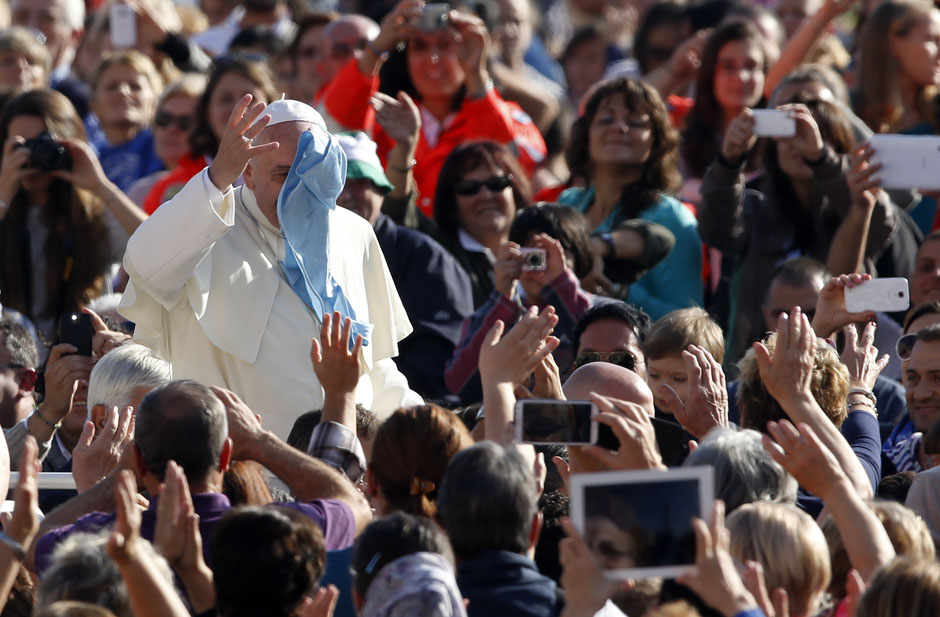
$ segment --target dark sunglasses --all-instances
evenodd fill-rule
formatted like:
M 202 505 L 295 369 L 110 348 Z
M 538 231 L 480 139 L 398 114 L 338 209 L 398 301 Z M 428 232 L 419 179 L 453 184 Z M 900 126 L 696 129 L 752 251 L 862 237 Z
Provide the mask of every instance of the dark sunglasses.
M 513 177 L 511 173 L 506 175 L 496 175 L 484 180 L 462 180 L 455 183 L 454 188 L 455 194 L 463 196 L 472 196 L 477 194 L 483 186 L 493 192 L 501 191 L 512 185 Z
M 177 128 L 183 131 L 187 131 L 191 128 L 193 119 L 192 116 L 186 115 L 174 115 L 164 111 L 158 111 L 154 118 L 154 125 L 161 128 L 167 128 L 175 124 Z
M 595 352 L 590 351 L 580 353 L 576 358 L 573 365 L 575 369 L 590 363 L 599 362 L 606 362 L 617 365 L 635 372 L 636 366 L 636 358 L 631 352 L 627 351 Z
M 902 361 L 907 360 L 910 358 L 912 350 L 917 339 L 917 333 L 909 333 L 899 337 L 896 343 L 896 354 Z

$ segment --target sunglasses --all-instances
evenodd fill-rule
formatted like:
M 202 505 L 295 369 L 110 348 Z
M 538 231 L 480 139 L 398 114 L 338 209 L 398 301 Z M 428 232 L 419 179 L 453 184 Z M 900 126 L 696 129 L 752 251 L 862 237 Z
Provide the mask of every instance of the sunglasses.
M 462 180 L 455 183 L 454 188 L 455 194 L 463 196 L 472 196 L 477 194 L 483 186 L 493 192 L 499 192 L 511 186 L 513 178 L 511 173 L 506 175 L 496 175 L 484 180 Z
M 896 343 L 896 355 L 903 361 L 907 360 L 910 358 L 912 350 L 917 339 L 917 333 L 909 333 L 899 337 Z
M 575 369 L 579 368 L 584 365 L 596 362 L 606 362 L 617 365 L 632 371 L 636 371 L 636 358 L 631 352 L 626 351 L 596 352 L 590 351 L 580 353 L 572 364 Z
M 176 127 L 182 131 L 187 131 L 191 128 L 193 119 L 192 116 L 186 115 L 174 115 L 164 111 L 158 111 L 154 118 L 154 125 L 161 128 L 168 128 L 175 124 Z

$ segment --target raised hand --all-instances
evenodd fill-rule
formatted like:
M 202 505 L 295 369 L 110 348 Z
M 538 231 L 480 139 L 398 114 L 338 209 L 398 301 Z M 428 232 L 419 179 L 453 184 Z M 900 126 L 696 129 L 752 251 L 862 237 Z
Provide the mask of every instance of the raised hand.
M 360 354 L 363 340 L 361 335 L 357 335 L 355 342 L 350 348 L 352 321 L 348 316 L 343 320 L 340 312 L 336 311 L 332 315 L 328 313 L 324 314 L 321 324 L 320 340 L 312 339 L 311 359 L 314 370 L 324 391 L 332 393 L 353 393 L 361 375 Z
M 559 541 L 559 559 L 562 566 L 561 584 L 565 592 L 566 600 L 566 608 L 563 615 L 593 615 L 601 610 L 609 598 L 621 589 L 632 588 L 633 581 L 616 581 L 606 577 L 602 565 L 569 519 L 565 518 L 560 522 L 566 537 Z
M 91 317 L 94 334 L 92 340 L 92 348 L 94 356 L 99 359 L 113 349 L 123 344 L 131 341 L 132 337 L 122 332 L 110 330 L 102 318 L 92 310 L 84 307 L 81 311 Z
M 115 490 L 115 496 L 117 519 L 106 547 L 107 552 L 111 558 L 120 565 L 128 562 L 137 558 L 138 554 L 140 538 L 141 512 L 136 502 L 137 488 L 136 482 L 133 472 L 125 470 L 120 473 Z
M 795 307 L 790 314 L 782 313 L 779 317 L 774 351 L 772 358 L 768 349 L 763 343 L 758 342 L 753 345 L 761 379 L 769 394 L 785 407 L 784 402 L 802 397 L 812 397 L 810 388 L 815 360 L 816 336 L 808 320 L 799 307 Z
M 666 469 L 660 454 L 653 425 L 646 410 L 640 405 L 591 393 L 591 398 L 602 412 L 592 418 L 593 421 L 609 426 L 620 443 L 619 451 L 611 452 L 600 446 L 595 445 L 582 448 L 581 452 L 593 458 L 608 468 L 614 470 L 649 469 Z
M 831 490 L 838 488 L 840 482 L 849 480 L 842 471 L 835 456 L 824 446 L 815 433 L 807 424 L 799 423 L 796 427 L 787 420 L 768 423 L 769 435 L 763 435 L 763 446 L 777 462 L 799 482 L 800 486 L 825 500 Z
M 503 335 L 505 327 L 502 321 L 498 320 L 486 335 L 480 352 L 479 365 L 482 380 L 485 388 L 487 383 L 496 384 L 510 384 L 514 387 L 526 380 L 540 362 L 558 346 L 560 340 L 550 335 L 558 320 L 553 307 L 549 306 L 539 314 L 537 307 L 531 307 L 524 317 L 511 328 L 509 332 Z
M 107 411 L 101 433 L 95 436 L 95 423 L 89 421 L 85 423 L 82 434 L 72 452 L 73 460 L 72 473 L 79 493 L 84 492 L 106 478 L 112 471 L 118 467 L 127 448 L 133 442 L 135 422 L 134 408 L 127 406 L 119 412 L 116 406 Z
M 55 170 L 50 173 L 55 177 L 64 180 L 78 187 L 98 194 L 102 194 L 106 186 L 110 183 L 95 153 L 89 144 L 81 139 L 69 138 L 59 140 L 72 157 L 72 168 L 67 170 Z
M 398 144 L 413 149 L 417 144 L 420 135 L 421 123 L 420 111 L 415 103 L 407 93 L 400 91 L 395 99 L 381 92 L 376 92 L 369 101 L 376 112 L 376 120 L 388 136 Z
M 846 179 L 852 199 L 852 206 L 866 210 L 870 210 L 874 208 L 881 185 L 881 180 L 876 174 L 882 169 L 882 163 L 871 164 L 871 159 L 874 154 L 874 150 L 870 143 L 866 142 L 854 150 L 851 157 L 851 165 L 846 174 Z
M 865 326 L 861 339 L 858 338 L 856 324 L 850 324 L 844 328 L 846 341 L 844 350 L 840 358 L 843 364 L 848 368 L 850 377 L 850 386 L 868 390 L 872 389 L 878 376 L 887 365 L 890 359 L 887 354 L 878 357 L 879 351 L 873 344 L 876 330 L 876 322 L 868 322 Z
M 876 314 L 872 311 L 850 313 L 846 310 L 844 290 L 860 285 L 872 277 L 868 274 L 845 274 L 833 278 L 824 286 L 819 295 L 815 313 L 812 323 L 812 327 L 819 336 L 827 338 L 850 323 L 875 320 Z
M 732 617 L 743 611 L 759 607 L 757 602 L 751 593 L 746 589 L 729 553 L 730 535 L 724 523 L 724 503 L 717 499 L 714 504 L 710 524 L 698 518 L 692 519 L 696 538 L 696 569 L 694 573 L 681 576 L 677 581 L 693 590 L 703 601 L 726 617 Z
M 29 150 L 23 147 L 26 141 L 23 137 L 11 135 L 3 145 L 3 160 L 0 166 L 0 201 L 6 202 L 7 206 L 21 187 L 22 178 L 39 173 L 36 168 L 30 166 L 31 154 Z
M 487 29 L 483 21 L 476 16 L 452 10 L 449 14 L 450 26 L 456 30 L 458 34 L 457 58 L 466 75 L 467 92 L 472 96 L 481 94 L 489 78 L 486 66 L 489 51 L 490 41 Z
M 413 24 L 420 19 L 424 0 L 405 0 L 396 5 L 392 10 L 387 13 L 380 23 L 380 32 L 372 42 L 375 48 L 381 53 L 390 52 L 399 44 L 418 31 Z
M 687 402 L 683 403 L 670 385 L 664 384 L 660 386 L 658 394 L 665 402 L 667 409 L 689 433 L 698 439 L 702 439 L 713 427 L 728 427 L 728 399 L 725 375 L 720 365 L 707 350 L 699 346 L 690 345 L 688 350 L 681 352 L 686 364 L 690 388 Z
M 522 274 L 522 257 L 520 246 L 514 242 L 508 241 L 502 243 L 497 251 L 496 260 L 493 267 L 494 271 L 494 283 L 495 289 L 508 298 L 512 298 L 512 294 L 515 282 Z
M 215 386 L 210 386 L 210 390 L 220 399 L 226 410 L 229 432 L 229 436 L 232 440 L 232 460 L 254 460 L 256 448 L 267 433 L 262 427 L 260 419 L 234 392 Z
M 3 523 L 3 531 L 24 548 L 28 547 L 38 532 L 40 523 L 36 513 L 38 506 L 38 491 L 37 480 L 38 474 L 41 470 L 41 465 L 38 459 L 38 447 L 32 436 L 27 436 L 22 449 L 19 464 L 19 480 L 14 492 L 14 509 L 11 518 Z
M 545 250 L 546 254 L 546 269 L 543 271 L 527 271 L 521 272 L 520 278 L 525 282 L 531 281 L 538 284 L 543 287 L 563 273 L 567 269 L 564 252 L 564 249 L 559 241 L 544 233 L 539 233 L 534 236 L 532 242 L 533 247 Z
M 83 385 L 87 384 L 94 362 L 90 357 L 77 355 L 78 349 L 71 345 L 64 343 L 55 346 L 51 349 L 45 372 L 46 392 L 46 397 L 40 408 L 43 418 L 55 424 L 67 415 L 71 409 L 74 395 L 81 381 Z
M 252 158 L 277 150 L 279 146 L 278 142 L 272 142 L 256 146 L 251 141 L 260 134 L 270 120 L 270 116 L 261 116 L 267 104 L 261 101 L 251 106 L 252 98 L 251 94 L 246 94 L 236 105 L 231 114 L 221 139 L 217 155 L 209 169 L 209 176 L 214 185 L 221 191 L 226 191 L 242 174 Z
M 778 141 L 789 141 L 804 158 L 811 161 L 819 160 L 823 153 L 825 147 L 817 123 L 807 107 L 801 104 L 782 105 L 777 109 L 788 111 L 796 126 L 796 133 L 793 137 L 785 138 L 777 138 Z
M 730 123 L 723 139 L 721 150 L 721 154 L 727 162 L 735 163 L 743 158 L 755 145 L 757 138 L 754 134 L 755 121 L 752 109 L 744 108 Z

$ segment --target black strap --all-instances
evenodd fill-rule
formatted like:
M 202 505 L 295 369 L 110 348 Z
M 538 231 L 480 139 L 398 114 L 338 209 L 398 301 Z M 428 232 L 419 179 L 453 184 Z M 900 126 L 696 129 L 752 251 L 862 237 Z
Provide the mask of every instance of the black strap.
M 33 310 L 33 289 L 31 253 L 31 241 L 29 232 L 27 226 L 24 222 L 19 231 L 20 240 L 19 244 L 20 248 L 20 258 L 22 286 L 24 294 L 25 315 L 34 320 L 35 316 Z

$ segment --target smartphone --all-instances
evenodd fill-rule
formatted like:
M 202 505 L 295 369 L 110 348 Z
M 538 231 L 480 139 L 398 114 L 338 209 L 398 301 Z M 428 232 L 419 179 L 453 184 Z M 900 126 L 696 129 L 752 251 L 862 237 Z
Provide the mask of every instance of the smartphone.
M 792 137 L 796 135 L 796 124 L 795 119 L 791 117 L 790 112 L 785 110 L 767 109 L 755 109 L 753 112 L 755 121 L 754 130 L 754 134 L 759 137 Z
M 547 255 L 545 249 L 537 248 L 521 248 L 523 260 L 522 271 L 532 271 L 541 272 L 547 270 Z
M 664 463 L 667 467 L 673 467 L 680 466 L 689 453 L 688 442 L 690 438 L 683 427 L 676 422 L 655 417 L 650 418 L 655 433 L 657 444 Z M 597 445 L 612 451 L 619 450 L 621 444 L 609 426 L 601 425 L 599 429 Z
M 83 313 L 67 313 L 61 317 L 59 325 L 59 343 L 66 343 L 78 348 L 77 354 L 90 357 L 92 356 L 92 340 L 94 333 L 91 316 Z
M 851 288 L 845 287 L 844 292 L 846 310 L 851 313 L 870 311 L 883 312 L 897 312 L 906 311 L 910 305 L 909 288 L 907 279 L 900 277 L 895 278 L 878 278 L 869 280 Z
M 590 419 L 598 413 L 595 404 L 589 401 L 568 401 L 548 399 L 525 399 L 517 401 L 515 408 L 515 440 L 521 443 L 540 444 L 589 445 L 597 442 L 598 424 Z
M 874 152 L 871 163 L 879 163 L 883 166 L 877 174 L 881 181 L 881 187 L 891 189 L 940 189 L 940 136 L 919 135 L 875 134 L 869 140 Z
M 441 2 L 442 3 L 428 3 L 423 6 L 420 20 L 416 25 L 422 31 L 430 32 L 446 28 L 449 22 L 449 15 L 451 8 L 449 4 Z
M 137 15 L 131 7 L 125 4 L 119 3 L 115 3 L 110 6 L 109 21 L 109 25 L 111 44 L 114 49 L 124 49 L 135 48 L 137 45 Z

